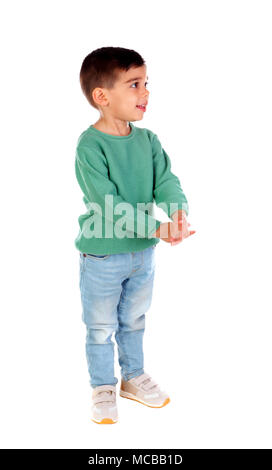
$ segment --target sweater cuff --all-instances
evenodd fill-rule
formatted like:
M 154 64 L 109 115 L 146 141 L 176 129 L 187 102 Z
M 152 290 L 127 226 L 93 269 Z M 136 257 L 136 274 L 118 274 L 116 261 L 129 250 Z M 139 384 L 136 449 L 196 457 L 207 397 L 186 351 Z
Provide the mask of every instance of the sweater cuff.
M 171 219 L 174 212 L 176 212 L 178 210 L 184 210 L 187 216 L 188 216 L 189 212 L 189 209 L 188 202 L 181 202 L 183 203 L 178 203 L 178 205 L 177 209 L 175 209 L 170 215 L 170 207 L 168 207 L 169 211 L 168 215 Z

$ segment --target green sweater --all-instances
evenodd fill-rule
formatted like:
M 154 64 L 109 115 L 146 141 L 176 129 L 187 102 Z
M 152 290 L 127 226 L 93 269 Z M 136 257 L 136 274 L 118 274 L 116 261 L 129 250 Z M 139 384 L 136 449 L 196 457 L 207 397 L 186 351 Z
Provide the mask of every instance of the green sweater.
M 171 165 L 169 157 L 162 147 L 157 135 L 147 128 L 139 128 L 129 122 L 131 130 L 130 134 L 126 136 L 114 136 L 98 130 L 91 125 L 78 138 L 76 150 L 75 167 L 76 177 L 83 194 L 83 200 L 88 211 L 78 217 L 80 229 L 74 244 L 81 253 L 91 253 L 99 255 L 140 251 L 158 243 L 161 239 L 151 236 L 157 229 L 162 222 L 154 217 L 153 201 L 170 216 L 178 209 L 184 209 L 188 215 L 188 203 L 178 178 L 171 171 Z M 176 203 L 172 207 L 169 203 Z

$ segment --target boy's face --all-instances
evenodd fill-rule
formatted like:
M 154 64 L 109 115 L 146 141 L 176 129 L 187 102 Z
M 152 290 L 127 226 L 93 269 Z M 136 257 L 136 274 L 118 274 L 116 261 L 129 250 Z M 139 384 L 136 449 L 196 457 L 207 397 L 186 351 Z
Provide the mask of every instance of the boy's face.
M 132 121 L 142 120 L 148 102 L 149 92 L 146 87 L 148 78 L 146 74 L 146 66 L 130 68 L 128 71 L 119 71 L 118 78 L 112 90 L 104 89 L 108 102 L 106 108 L 112 116 L 121 120 Z M 144 107 L 140 109 L 139 105 L 144 105 Z

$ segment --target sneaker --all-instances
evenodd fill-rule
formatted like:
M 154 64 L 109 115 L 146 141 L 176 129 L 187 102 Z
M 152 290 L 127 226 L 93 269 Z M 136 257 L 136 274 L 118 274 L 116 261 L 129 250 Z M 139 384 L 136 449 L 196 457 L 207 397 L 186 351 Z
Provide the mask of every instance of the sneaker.
M 163 391 L 161 391 L 158 385 L 152 379 L 146 372 L 138 376 L 126 381 L 122 378 L 119 392 L 121 397 L 131 399 L 139 402 L 147 406 L 155 408 L 159 408 L 163 407 L 169 403 L 170 401 L 168 394 Z
M 116 386 L 110 385 L 102 385 L 94 388 L 92 394 L 93 405 L 92 406 L 92 421 L 99 424 L 112 424 L 118 422 L 118 417 L 116 401 Z

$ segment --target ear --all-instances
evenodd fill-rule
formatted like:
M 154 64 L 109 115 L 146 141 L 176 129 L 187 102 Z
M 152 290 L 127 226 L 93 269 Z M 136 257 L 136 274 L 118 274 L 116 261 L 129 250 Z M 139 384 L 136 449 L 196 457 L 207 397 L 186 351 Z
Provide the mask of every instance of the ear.
M 100 106 L 107 106 L 108 104 L 108 100 L 106 92 L 103 88 L 96 87 L 92 92 L 92 97 L 95 103 Z

